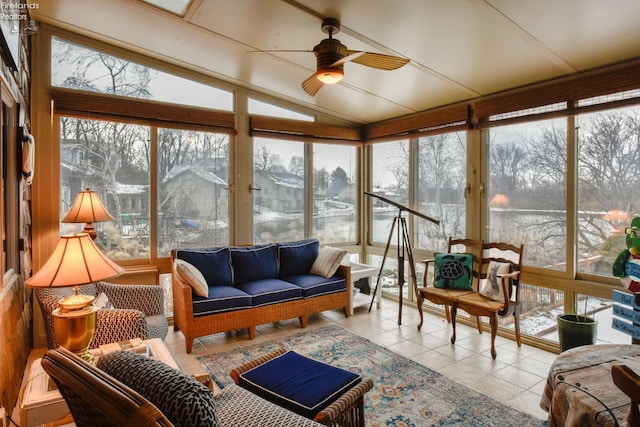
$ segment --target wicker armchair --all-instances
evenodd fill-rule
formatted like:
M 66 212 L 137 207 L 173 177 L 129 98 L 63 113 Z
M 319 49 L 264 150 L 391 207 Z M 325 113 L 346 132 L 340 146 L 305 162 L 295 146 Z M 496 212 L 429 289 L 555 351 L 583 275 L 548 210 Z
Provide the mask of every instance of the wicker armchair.
M 111 377 L 96 367 L 86 362 L 64 348 L 53 350 L 48 350 L 41 361 L 42 366 L 55 383 L 66 402 L 73 417 L 75 425 L 79 427 L 143 426 L 147 427 L 156 426 L 169 426 L 173 425 L 159 409 L 142 396 L 130 388 Z
M 89 348 L 96 348 L 104 344 L 138 338 L 142 339 L 159 338 L 164 339 L 168 332 L 168 324 L 164 311 L 164 299 L 162 287 L 155 285 L 125 285 L 102 282 L 80 286 L 80 293 L 97 296 L 102 292 L 108 297 L 111 307 L 102 309 L 97 312 L 96 330 Z M 51 314 L 58 306 L 58 300 L 73 293 L 71 288 L 39 288 L 34 291 L 42 312 L 46 331 L 48 348 L 57 348 L 59 345 L 53 333 L 53 319 Z

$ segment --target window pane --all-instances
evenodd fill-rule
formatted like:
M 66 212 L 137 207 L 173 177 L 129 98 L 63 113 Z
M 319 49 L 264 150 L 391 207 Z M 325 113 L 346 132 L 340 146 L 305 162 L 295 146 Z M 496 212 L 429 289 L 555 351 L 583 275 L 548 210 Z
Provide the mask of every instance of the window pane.
M 304 144 L 295 142 L 260 138 L 254 138 L 254 243 L 295 240 L 305 238 L 304 221 Z
M 52 37 L 52 85 L 60 87 L 139 98 L 217 109 L 227 111 L 233 111 L 233 93 L 170 74 L 121 58 L 76 44 L 57 37 Z
M 251 114 L 259 114 L 259 115 L 276 117 L 290 119 L 304 121 L 315 121 L 314 117 L 309 115 L 300 113 L 292 110 L 280 107 L 264 102 L 249 98 L 248 103 L 248 112 Z
M 229 140 L 228 135 L 192 131 L 168 129 L 160 129 L 158 133 L 158 252 L 159 256 L 169 256 L 170 249 L 178 247 L 207 247 L 229 244 L 228 224 L 228 162 Z
M 465 219 L 466 205 L 465 200 L 466 166 L 466 132 L 458 132 L 419 138 L 417 146 L 418 181 L 416 188 L 418 211 L 430 217 L 441 221 L 440 227 L 435 225 L 427 220 L 416 218 L 416 235 L 417 247 L 445 251 L 447 242 L 449 236 L 460 238 L 465 236 Z
M 60 168 L 61 219 L 68 212 L 79 191 L 89 188 L 96 191 L 106 208 L 116 220 L 94 225 L 98 233 L 96 243 L 111 259 L 136 259 L 149 257 L 149 156 L 148 149 L 149 131 L 148 127 L 103 121 L 85 120 L 64 117 L 60 118 Z M 63 233 L 80 231 L 84 224 L 60 224 Z
M 578 168 L 579 179 L 578 202 L 578 214 L 580 229 L 578 235 L 578 271 L 608 276 L 612 276 L 612 264 L 620 252 L 626 248 L 624 229 L 631 224 L 631 220 L 640 212 L 640 202 L 637 196 L 637 189 L 640 184 L 640 175 L 637 168 L 640 163 L 640 148 L 638 137 L 640 133 L 640 108 L 634 107 L 578 116 L 576 120 L 578 128 Z
M 356 242 L 356 196 L 355 192 L 356 178 L 356 148 L 342 145 L 314 144 L 313 195 L 314 204 L 313 209 L 314 226 L 313 235 L 319 238 L 323 243 Z
M 490 177 L 486 194 L 488 210 L 487 240 L 502 241 L 525 245 L 524 264 L 557 270 L 566 271 L 566 166 L 567 162 L 566 119 L 559 119 L 492 128 L 488 133 L 488 164 Z
M 372 174 L 373 193 L 384 197 L 406 206 L 408 202 L 408 195 L 409 145 L 407 140 L 374 144 L 372 148 L 373 159 Z M 395 218 L 398 214 L 398 208 L 372 196 L 373 215 L 372 236 L 373 241 L 386 244 Z M 399 225 L 394 228 L 392 242 L 396 242 Z

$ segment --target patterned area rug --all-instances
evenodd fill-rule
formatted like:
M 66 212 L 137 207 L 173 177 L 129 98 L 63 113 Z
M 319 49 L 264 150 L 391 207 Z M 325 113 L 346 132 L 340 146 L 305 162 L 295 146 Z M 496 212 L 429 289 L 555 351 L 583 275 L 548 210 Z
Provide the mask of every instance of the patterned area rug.
M 220 387 L 233 383 L 228 373 L 232 368 L 263 354 L 281 347 L 360 374 L 373 380 L 374 388 L 365 395 L 365 407 L 367 427 L 396 426 L 402 427 L 447 426 L 520 426 L 545 426 L 546 422 L 503 404 L 489 396 L 475 391 L 424 366 L 344 329 L 338 326 L 328 326 L 307 332 L 303 332 L 278 340 L 257 344 L 241 349 L 196 358 L 206 367 Z

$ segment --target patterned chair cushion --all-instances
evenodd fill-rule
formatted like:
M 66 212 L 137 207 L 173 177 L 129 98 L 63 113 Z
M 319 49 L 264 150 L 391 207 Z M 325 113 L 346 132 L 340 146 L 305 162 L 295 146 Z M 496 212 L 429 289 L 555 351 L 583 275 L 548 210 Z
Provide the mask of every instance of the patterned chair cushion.
M 164 363 L 135 353 L 123 351 L 117 351 L 98 358 L 97 366 L 105 372 L 136 391 L 152 403 L 176 426 L 205 426 L 219 427 L 214 398 L 209 389 L 201 383 L 184 373 L 170 367 Z
M 231 384 L 224 387 L 220 393 L 216 398 L 216 409 L 221 427 L 301 427 L 314 427 L 322 425 L 270 402 L 235 384 Z

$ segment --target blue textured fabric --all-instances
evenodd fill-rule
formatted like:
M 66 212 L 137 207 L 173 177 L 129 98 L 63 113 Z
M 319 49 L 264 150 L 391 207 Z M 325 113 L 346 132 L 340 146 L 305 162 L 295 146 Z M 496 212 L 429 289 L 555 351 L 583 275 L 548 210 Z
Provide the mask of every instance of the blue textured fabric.
M 271 304 L 277 302 L 283 302 L 302 298 L 302 289 L 294 284 L 277 279 L 263 279 L 244 283 L 237 286 L 238 289 L 251 295 L 253 306 L 258 306 Z
M 196 295 L 193 296 L 193 306 L 194 316 L 199 316 L 203 315 L 247 308 L 252 307 L 252 297 L 243 291 L 232 286 L 211 286 L 209 290 L 208 298 L 200 297 Z
M 291 242 L 277 243 L 278 252 L 279 272 L 280 278 L 304 274 L 308 274 L 319 252 L 319 243 L 318 239 L 312 238 Z
M 233 283 L 236 286 L 249 282 L 264 279 L 278 279 L 277 254 L 277 248 L 275 244 L 268 244 L 266 245 L 259 245 L 248 247 L 232 247 L 230 251 L 233 269 Z
M 209 287 L 216 286 L 233 286 L 233 278 L 230 260 L 229 248 L 213 248 L 208 250 L 180 250 L 176 252 L 176 258 L 186 261 L 195 266 L 203 275 Z
M 362 381 L 359 375 L 303 356 L 293 351 L 290 351 L 240 375 L 239 385 L 256 394 L 276 404 L 306 417 L 313 419 L 317 413 L 324 409 L 351 388 Z
M 335 276 L 331 278 L 326 278 L 322 276 L 309 274 L 302 274 L 283 278 L 283 280 L 293 283 L 302 289 L 302 296 L 306 298 L 309 297 L 328 294 L 336 292 L 340 292 L 346 290 L 346 279 Z

